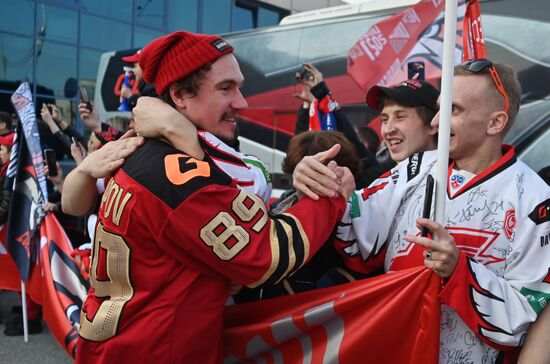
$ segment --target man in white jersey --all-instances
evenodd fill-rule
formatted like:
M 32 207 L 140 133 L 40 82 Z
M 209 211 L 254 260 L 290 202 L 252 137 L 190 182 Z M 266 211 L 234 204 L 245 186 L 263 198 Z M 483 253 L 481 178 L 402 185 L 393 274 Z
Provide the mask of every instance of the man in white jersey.
M 442 277 L 442 292 L 440 363 L 493 363 L 514 357 L 528 329 L 550 297 L 550 198 L 550 189 L 536 173 L 516 158 L 513 147 L 501 144 L 519 109 L 521 89 L 515 73 L 510 67 L 480 59 L 467 62 L 455 68 L 451 129 L 449 173 L 444 227 L 431 220 L 421 218 L 427 174 L 435 174 L 436 150 L 413 155 L 363 190 L 357 191 L 348 202 L 348 208 L 338 229 L 336 247 L 352 268 L 367 272 L 381 266 L 387 271 L 395 271 L 423 264 Z M 329 190 L 312 181 L 329 186 L 323 166 L 314 158 L 309 158 L 297 169 L 295 185 L 305 193 L 323 193 Z M 419 231 L 422 226 L 428 227 L 432 238 L 421 238 Z M 440 115 L 436 115 L 432 124 L 438 127 Z

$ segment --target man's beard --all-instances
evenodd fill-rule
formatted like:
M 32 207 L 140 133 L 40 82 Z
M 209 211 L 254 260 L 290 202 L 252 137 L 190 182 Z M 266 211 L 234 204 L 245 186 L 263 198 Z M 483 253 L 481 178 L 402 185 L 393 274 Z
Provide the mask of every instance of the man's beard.
M 238 123 L 235 129 L 234 134 L 232 138 L 228 138 L 221 136 L 215 136 L 227 145 L 236 150 L 237 151 L 239 151 L 239 143 L 240 145 L 238 138 L 239 134 Z

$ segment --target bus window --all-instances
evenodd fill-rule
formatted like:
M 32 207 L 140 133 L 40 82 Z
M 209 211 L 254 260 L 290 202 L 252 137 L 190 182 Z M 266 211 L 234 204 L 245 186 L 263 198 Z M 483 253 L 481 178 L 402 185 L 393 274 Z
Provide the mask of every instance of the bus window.
M 262 34 L 254 33 L 245 34 L 232 37 L 227 37 L 227 39 L 235 48 L 235 53 L 239 61 L 249 64 L 253 71 L 266 76 L 275 72 L 293 67 L 298 63 L 299 46 L 301 35 L 301 29 L 294 29 L 281 32 L 266 32 Z
M 300 56 L 299 63 L 310 62 L 314 63 L 330 59 L 347 57 L 349 51 L 357 41 L 370 27 L 383 19 L 383 17 L 378 17 L 374 18 L 366 18 L 349 21 L 321 24 L 316 26 L 304 27 L 300 47 Z

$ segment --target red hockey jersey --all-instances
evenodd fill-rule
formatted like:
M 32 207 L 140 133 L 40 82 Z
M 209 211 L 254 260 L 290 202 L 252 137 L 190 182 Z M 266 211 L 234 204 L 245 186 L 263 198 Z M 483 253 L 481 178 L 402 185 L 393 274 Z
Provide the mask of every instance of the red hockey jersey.
M 283 214 L 270 217 L 261 198 L 235 187 L 233 180 L 216 165 L 208 155 L 202 161 L 194 159 L 158 140 L 148 140 L 111 179 L 102 199 L 95 239 L 91 271 L 91 289 L 82 310 L 76 363 L 221 363 L 222 333 L 222 315 L 231 281 L 251 286 L 274 283 L 301 267 L 328 238 L 345 208 L 344 199 L 303 199 Z

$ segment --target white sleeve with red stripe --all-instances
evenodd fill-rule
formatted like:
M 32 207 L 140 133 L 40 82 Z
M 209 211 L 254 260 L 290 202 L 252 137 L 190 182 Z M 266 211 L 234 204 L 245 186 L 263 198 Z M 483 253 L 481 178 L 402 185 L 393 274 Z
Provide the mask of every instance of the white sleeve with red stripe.
M 393 223 L 398 213 L 403 213 L 400 209 L 402 203 L 413 191 L 422 186 L 427 174 L 435 163 L 436 153 L 432 151 L 415 154 L 375 180 L 366 188 L 355 192 L 348 202 L 346 211 L 338 227 L 335 243 L 338 252 L 343 256 L 347 266 L 353 270 L 365 273 L 370 273 L 384 264 L 387 240 L 394 228 Z

